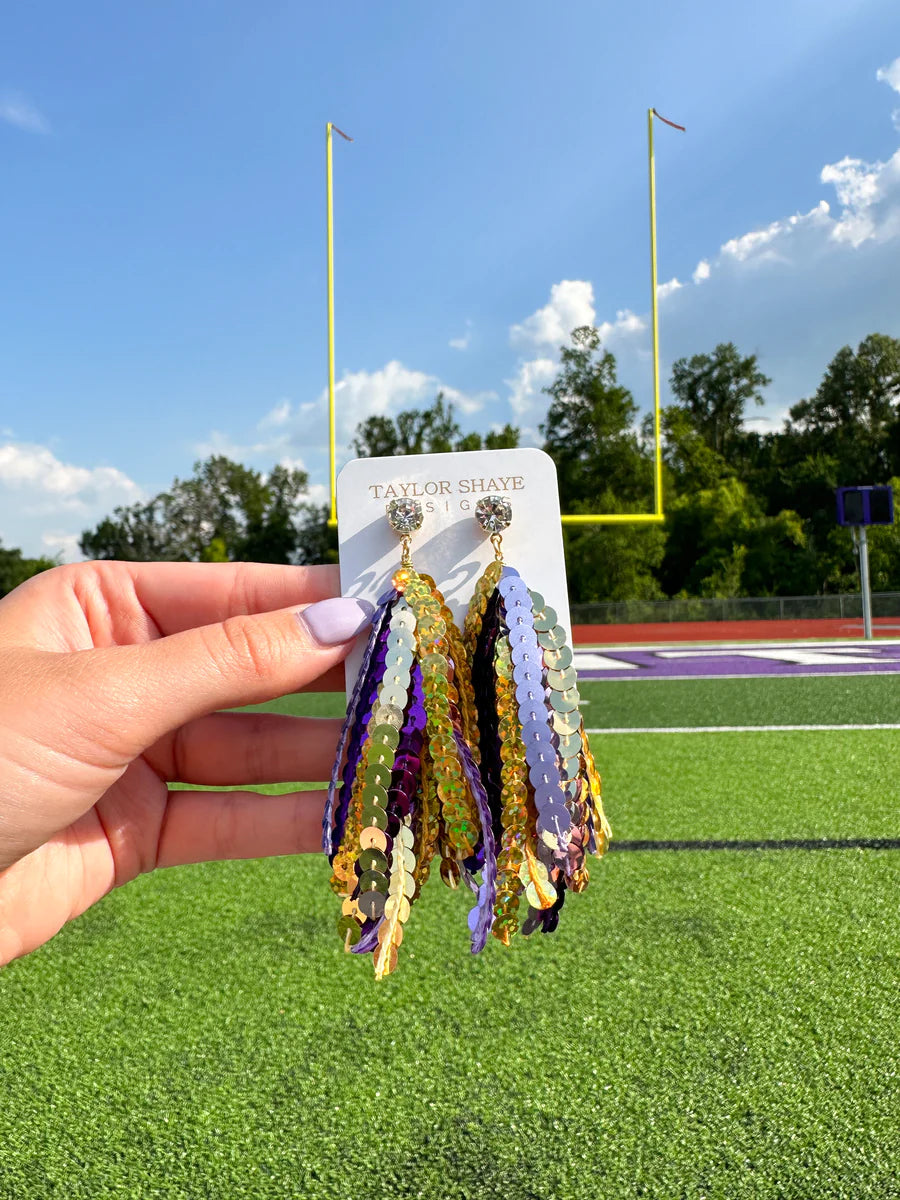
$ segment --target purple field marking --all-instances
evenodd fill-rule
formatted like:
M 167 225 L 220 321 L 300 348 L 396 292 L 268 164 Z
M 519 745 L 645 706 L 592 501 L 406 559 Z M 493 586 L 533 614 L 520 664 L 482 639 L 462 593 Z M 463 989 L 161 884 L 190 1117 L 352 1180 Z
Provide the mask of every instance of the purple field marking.
M 810 676 L 884 674 L 900 671 L 900 641 L 869 643 L 809 643 L 736 646 L 703 647 L 677 646 L 631 649 L 617 647 L 598 650 L 576 650 L 575 664 L 581 680 L 732 678 L 747 678 L 769 676 Z

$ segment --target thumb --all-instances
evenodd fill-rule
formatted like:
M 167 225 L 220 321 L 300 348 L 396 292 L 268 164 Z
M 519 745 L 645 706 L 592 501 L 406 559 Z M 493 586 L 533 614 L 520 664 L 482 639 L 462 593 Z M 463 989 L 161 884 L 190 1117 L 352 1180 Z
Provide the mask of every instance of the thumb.
M 176 633 L 148 643 L 89 653 L 91 661 L 87 674 L 93 676 L 92 700 L 112 719 L 117 744 L 125 754 L 135 755 L 176 727 L 215 710 L 262 702 L 303 688 L 347 656 L 357 636 L 370 622 L 374 609 L 367 601 L 341 597 L 320 601 L 301 610 L 291 609 L 230 617 L 223 622 Z

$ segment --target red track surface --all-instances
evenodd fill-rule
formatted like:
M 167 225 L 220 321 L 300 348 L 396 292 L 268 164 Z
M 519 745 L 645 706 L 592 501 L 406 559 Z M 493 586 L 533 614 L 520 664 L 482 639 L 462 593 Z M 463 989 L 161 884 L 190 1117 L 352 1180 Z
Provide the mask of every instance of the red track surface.
M 830 619 L 778 620 L 642 623 L 637 624 L 574 625 L 573 630 L 574 644 L 627 644 L 736 641 L 797 640 L 817 638 L 836 638 L 859 639 L 863 637 L 862 620 Z M 900 637 L 900 618 L 878 618 L 873 621 L 874 637 Z

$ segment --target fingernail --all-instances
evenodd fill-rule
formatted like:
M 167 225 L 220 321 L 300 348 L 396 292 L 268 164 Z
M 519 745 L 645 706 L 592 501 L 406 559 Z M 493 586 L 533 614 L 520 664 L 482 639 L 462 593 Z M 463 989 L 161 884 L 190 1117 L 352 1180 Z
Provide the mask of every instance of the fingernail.
M 308 607 L 298 614 L 298 618 L 309 630 L 316 641 L 325 646 L 337 645 L 352 639 L 370 623 L 375 607 L 366 600 L 343 597 L 339 597 L 318 602 Z

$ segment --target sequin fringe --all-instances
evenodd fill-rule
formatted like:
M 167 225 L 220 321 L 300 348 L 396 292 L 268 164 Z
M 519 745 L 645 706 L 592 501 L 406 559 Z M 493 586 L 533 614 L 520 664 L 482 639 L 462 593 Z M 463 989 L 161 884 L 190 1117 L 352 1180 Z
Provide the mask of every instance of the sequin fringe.
M 323 823 L 323 848 L 332 862 L 331 888 L 344 899 L 337 930 L 348 952 L 373 954 L 376 979 L 394 971 L 404 928 L 437 855 L 443 880 L 454 888 L 462 879 L 476 895 L 469 917 L 473 953 L 484 947 L 493 921 L 496 873 L 495 841 L 489 800 L 478 767 L 478 727 L 468 663 L 461 635 L 432 579 L 404 566 L 395 575 L 374 616 L 369 642 L 350 702 L 329 787 Z
M 464 637 L 477 702 L 479 755 L 494 839 L 498 849 L 491 933 L 507 946 L 515 933 L 552 932 L 557 926 L 566 891 L 582 892 L 588 883 L 587 854 L 603 855 L 611 833 L 602 807 L 601 783 L 579 712 L 580 699 L 572 653 L 555 613 L 537 592 L 530 592 L 517 571 L 495 560 L 477 583 L 465 622 Z M 529 911 L 520 925 L 519 915 L 523 896 Z

